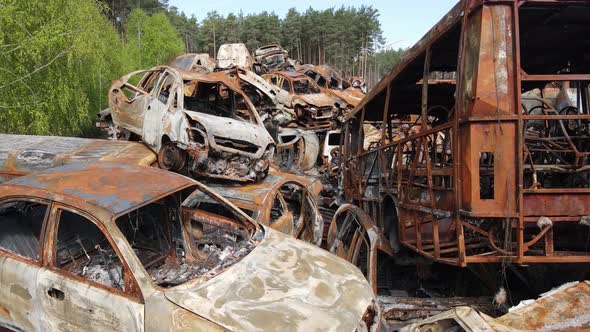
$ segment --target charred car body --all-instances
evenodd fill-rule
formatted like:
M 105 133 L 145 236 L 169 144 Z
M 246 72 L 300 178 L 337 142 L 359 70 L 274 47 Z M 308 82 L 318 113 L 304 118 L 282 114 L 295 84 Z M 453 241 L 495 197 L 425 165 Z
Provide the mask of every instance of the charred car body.
M 215 60 L 210 57 L 208 53 L 188 53 L 177 57 L 171 66 L 176 68 L 188 71 L 192 71 L 206 73 L 211 72 L 215 70 L 216 64 Z
M 261 74 L 274 71 L 275 70 L 284 70 L 288 69 L 293 70 L 294 68 L 294 60 L 289 59 L 287 51 L 278 45 L 273 44 L 258 48 L 255 52 L 254 55 L 255 66 L 258 66 L 257 74 Z
M 265 179 L 258 183 L 244 185 L 236 183 L 208 183 L 209 187 L 227 199 L 247 214 L 260 223 L 304 241 L 320 246 L 324 229 L 324 222 L 318 210 L 318 195 L 323 188 L 319 180 L 287 173 L 271 168 L 269 174 Z
M 317 135 L 309 130 L 291 127 L 296 121 L 297 117 L 291 105 L 291 97 L 288 92 L 272 84 L 249 70 L 237 67 L 228 70 L 234 71 L 239 78 L 241 87 L 244 92 L 250 99 L 258 111 L 265 126 L 277 144 L 276 149 L 275 164 L 285 171 L 294 172 L 304 172 L 309 171 L 315 166 L 319 153 L 320 144 Z
M 2 275 L 0 282 L 0 326 L 16 330 L 40 330 L 47 331 L 70 330 L 180 331 L 193 330 L 224 331 L 248 331 L 291 328 L 293 324 L 324 330 L 379 330 L 381 317 L 369 285 L 353 266 L 319 249 L 258 224 L 230 203 L 199 183 L 186 177 L 157 169 L 131 165 L 74 163 L 17 178 L 0 185 L 0 264 Z M 209 200 L 195 199 L 204 193 Z
M 242 68 L 251 69 L 254 62 L 252 57 L 245 44 L 241 43 L 236 43 L 232 44 L 224 44 L 220 46 L 217 55 L 217 67 L 220 69 L 225 69 L 237 66 Z
M 158 153 L 159 168 L 179 172 L 186 171 L 195 176 L 227 179 L 241 181 L 255 181 L 265 177 L 274 154 L 275 143 L 265 128 L 255 108 L 245 93 L 241 90 L 238 78 L 233 73 L 219 72 L 204 74 L 183 71 L 168 67 L 157 67 L 153 69 L 133 72 L 114 82 L 109 93 L 110 112 L 102 115 L 103 121 L 111 121 L 123 131 L 127 131 L 138 137 Z M 140 76 L 139 84 L 133 85 L 131 81 Z
M 344 101 L 346 105 L 339 105 L 340 108 L 351 110 L 364 98 L 365 94 L 361 91 L 351 86 L 351 84 L 340 76 L 341 75 L 328 65 L 315 66 L 313 65 L 303 65 L 297 67 L 297 71 L 306 75 L 313 79 L 324 92 L 329 91 L 338 97 L 340 101 Z
M 335 126 L 334 120 L 339 114 L 340 109 L 337 106 L 337 99 L 332 95 L 322 92 L 316 83 L 304 74 L 291 71 L 276 71 L 262 76 L 274 85 L 289 93 L 290 97 L 290 108 L 294 110 L 297 117 L 296 120 L 301 127 L 312 130 L 324 130 L 329 129 Z

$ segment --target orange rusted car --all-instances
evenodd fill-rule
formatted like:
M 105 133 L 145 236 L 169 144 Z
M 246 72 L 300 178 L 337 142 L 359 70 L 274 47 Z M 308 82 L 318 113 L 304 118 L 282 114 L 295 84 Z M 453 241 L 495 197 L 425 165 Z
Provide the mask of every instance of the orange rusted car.
M 319 246 L 321 244 L 324 227 L 324 222 L 318 210 L 318 195 L 323 188 L 319 178 L 305 177 L 279 171 L 272 167 L 270 173 L 263 181 L 253 184 L 242 185 L 234 183 L 208 183 L 209 187 L 213 189 L 260 223 L 294 237 Z
M 339 114 L 339 109 L 336 105 L 336 99 L 334 95 L 323 92 L 317 84 L 306 75 L 292 71 L 276 71 L 269 74 L 263 75 L 265 79 L 288 93 L 290 97 L 290 105 L 285 106 L 295 110 L 298 124 L 307 129 L 318 130 L 323 130 L 331 128 L 335 126 L 334 120 Z
M 339 108 L 351 110 L 366 96 L 363 92 L 356 88 L 352 87 L 350 83 L 341 77 L 339 73 L 331 67 L 327 65 L 316 66 L 307 64 L 296 67 L 297 72 L 303 73 L 313 79 L 324 92 L 328 91 L 338 97 Z
M 314 246 L 294 239 L 254 221 L 231 203 L 201 184 L 187 177 L 153 168 L 120 164 L 103 164 L 71 163 L 13 179 L 0 185 L 0 326 L 20 331 L 61 331 L 66 330 L 121 331 L 236 331 L 287 330 L 296 326 L 325 331 L 380 331 L 381 315 L 370 287 L 360 272 L 349 263 Z

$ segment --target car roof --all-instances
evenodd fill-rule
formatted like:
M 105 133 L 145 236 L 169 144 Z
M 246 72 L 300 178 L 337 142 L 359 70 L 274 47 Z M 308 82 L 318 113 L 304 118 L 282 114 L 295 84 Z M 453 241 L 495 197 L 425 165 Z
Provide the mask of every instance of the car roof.
M 79 138 L 69 137 L 17 135 L 0 134 L 0 173 L 5 172 L 20 174 L 26 174 L 64 165 L 71 162 L 108 162 L 148 166 L 157 160 L 156 155 L 147 145 L 135 142 Z
M 277 71 L 272 74 L 277 74 L 293 78 L 302 78 L 300 77 L 308 78 L 305 74 L 293 71 Z
M 25 187 L 44 190 L 51 193 L 65 195 L 85 203 L 93 205 L 108 211 L 116 215 L 182 189 L 196 184 L 196 181 L 182 175 L 153 168 L 133 165 L 102 163 L 73 163 L 66 165 L 37 172 L 5 182 L 2 186 L 10 186 Z

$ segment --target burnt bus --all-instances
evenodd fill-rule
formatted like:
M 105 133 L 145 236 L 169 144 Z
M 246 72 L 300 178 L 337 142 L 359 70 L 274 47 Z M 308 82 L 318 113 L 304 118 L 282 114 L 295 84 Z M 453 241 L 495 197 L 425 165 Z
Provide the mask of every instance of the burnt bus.
M 590 1 L 522 0 L 462 0 L 426 34 L 346 118 L 342 141 L 342 188 L 345 201 L 359 206 L 370 215 L 387 236 L 395 252 L 403 246 L 439 262 L 460 266 L 472 263 L 573 263 L 590 262 L 590 116 L 589 93 L 590 71 Z M 367 131 L 378 131 L 380 136 L 367 143 Z

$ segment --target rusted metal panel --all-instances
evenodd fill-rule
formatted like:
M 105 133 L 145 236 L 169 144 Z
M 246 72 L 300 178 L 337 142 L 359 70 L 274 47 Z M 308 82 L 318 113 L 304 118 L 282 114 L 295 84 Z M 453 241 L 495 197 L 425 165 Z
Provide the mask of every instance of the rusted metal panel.
M 42 189 L 52 193 L 70 196 L 79 200 L 105 209 L 114 214 L 119 214 L 141 204 L 176 190 L 194 185 L 194 182 L 187 178 L 153 168 L 120 164 L 95 164 L 73 163 L 68 165 L 37 172 L 32 174 L 14 179 L 6 183 L 3 189 L 14 187 L 25 187 Z
M 590 287 L 588 281 L 582 282 L 565 284 L 558 288 L 541 295 L 539 299 L 525 301 L 515 307 L 511 308 L 509 313 L 497 318 L 493 318 L 470 307 L 458 307 L 407 326 L 399 330 L 407 332 L 434 330 L 456 328 L 461 328 L 466 331 L 496 331 L 500 332 L 517 331 L 580 331 L 590 329 L 590 318 L 584 309 L 590 301 Z
M 265 241 L 254 250 L 261 258 L 245 257 L 239 265 L 235 265 L 224 274 L 225 278 L 215 278 L 206 283 L 182 290 L 166 292 L 166 297 L 187 310 L 217 322 L 228 329 L 238 331 L 253 331 L 290 329 L 294 326 L 307 326 L 327 331 L 353 330 L 359 322 L 362 315 L 374 297 L 370 288 L 359 288 L 358 283 L 365 283 L 363 275 L 348 263 L 309 244 L 297 243 L 286 235 L 275 232 L 269 233 Z M 295 264 L 301 268 L 297 269 L 290 268 Z
M 143 144 L 134 142 L 114 142 L 103 140 L 66 137 L 13 135 L 0 134 L 0 174 L 25 174 L 74 162 L 107 162 L 148 166 L 154 163 L 157 157 L 153 151 Z

